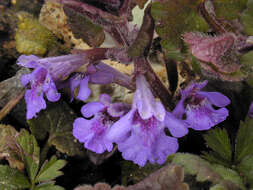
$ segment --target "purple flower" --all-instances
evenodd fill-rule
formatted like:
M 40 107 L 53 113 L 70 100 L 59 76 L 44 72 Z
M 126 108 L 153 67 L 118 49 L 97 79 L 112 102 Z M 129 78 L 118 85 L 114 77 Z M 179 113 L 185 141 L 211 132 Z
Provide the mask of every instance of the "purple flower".
M 102 61 L 95 66 L 93 65 L 89 65 L 86 73 L 77 73 L 72 77 L 71 77 L 69 82 L 70 86 L 71 94 L 71 101 L 73 100 L 74 96 L 74 91 L 79 85 L 79 91 L 77 96 L 75 97 L 78 99 L 83 101 L 87 100 L 91 93 L 90 89 L 89 88 L 88 83 L 101 84 L 108 84 L 114 82 L 114 78 L 112 71 L 108 71 L 108 67 L 107 70 L 103 69 L 104 70 L 98 70 L 103 66 Z
M 224 107 L 230 104 L 230 100 L 222 94 L 218 92 L 209 92 L 199 91 L 204 87 L 205 87 L 208 81 L 205 81 L 201 83 L 194 83 L 192 84 L 184 90 L 181 91 L 182 98 L 181 99 L 172 113 L 178 118 L 183 118 L 183 115 L 186 114 L 186 118 L 185 122 L 187 123 L 190 128 L 197 130 L 207 130 L 221 122 L 225 120 L 228 115 L 228 110 Z M 220 109 L 214 109 L 213 106 L 220 107 Z
M 44 99 L 44 92 L 46 95 L 48 100 L 52 102 L 58 101 L 60 99 L 60 95 L 57 90 L 55 83 L 66 78 L 72 72 L 79 67 L 84 63 L 83 59 L 84 59 L 83 55 L 69 55 L 56 57 L 44 58 L 41 59 L 33 55 L 28 56 L 22 55 L 18 58 L 17 64 L 25 67 L 34 69 L 32 73 L 22 76 L 21 81 L 23 85 L 28 87 L 29 89 L 26 91 L 25 98 L 27 106 L 27 114 L 25 118 L 30 119 L 37 116 L 35 115 L 41 110 L 46 108 L 46 103 Z
M 165 120 L 166 112 L 162 104 L 158 101 L 156 101 L 154 97 L 149 88 L 149 86 L 144 76 L 138 75 L 136 79 L 136 91 L 133 100 L 132 109 L 124 116 L 115 123 L 113 125 L 107 134 L 107 138 L 114 142 L 118 143 L 118 148 L 122 153 L 123 158 L 127 160 L 131 160 L 135 163 L 141 166 L 145 165 L 147 161 L 154 163 L 156 162 L 160 164 L 164 163 L 168 155 L 176 152 L 178 148 L 178 144 L 177 139 L 172 137 L 166 136 L 164 131 L 165 127 L 164 120 Z
M 81 110 L 82 114 L 85 118 L 78 118 L 74 121 L 73 126 L 73 133 L 74 137 L 78 139 L 82 143 L 84 143 L 85 148 L 86 148 L 97 153 L 102 153 L 107 150 L 107 151 L 111 151 L 113 147 L 112 141 L 108 140 L 106 136 L 110 128 L 115 121 L 129 110 L 129 105 L 122 103 L 111 103 L 110 97 L 105 94 L 101 94 L 99 102 L 90 102 L 83 106 Z M 86 118 L 94 117 L 91 119 L 86 119 Z

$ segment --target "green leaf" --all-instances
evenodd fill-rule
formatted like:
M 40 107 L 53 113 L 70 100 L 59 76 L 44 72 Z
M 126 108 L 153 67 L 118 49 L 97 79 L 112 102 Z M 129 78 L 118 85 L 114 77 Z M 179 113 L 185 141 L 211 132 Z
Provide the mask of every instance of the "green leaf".
M 212 165 L 212 169 L 216 172 L 225 180 L 230 181 L 237 185 L 242 189 L 246 189 L 245 188 L 243 184 L 243 181 L 239 174 L 235 171 L 229 168 L 227 168 L 221 165 L 213 164 Z
M 229 163 L 225 160 L 222 158 L 215 152 L 209 151 L 211 152 L 202 152 L 202 153 L 201 157 L 210 162 L 211 163 L 215 163 L 228 167 L 232 166 L 231 165 L 231 163 Z
M 212 169 L 212 168 L 211 164 L 204 160 L 199 157 L 192 154 L 185 153 L 176 153 L 172 161 L 172 163 L 183 166 L 184 168 L 185 173 L 193 175 L 196 175 L 196 180 L 202 182 L 207 180 L 213 182 L 217 182 L 221 180 L 221 178 L 219 174 L 215 173 Z
M 216 128 L 216 129 L 209 131 L 208 134 L 204 135 L 204 139 L 205 139 L 208 146 L 215 151 L 218 155 L 229 163 L 232 161 L 232 152 L 231 147 L 230 140 L 227 133 L 225 129 Z
M 253 0 L 248 0 L 247 7 L 247 8 L 242 14 L 241 19 L 244 26 L 244 31 L 249 35 L 253 35 L 253 21 L 252 23 L 253 17 Z
M 237 167 L 238 169 L 243 175 L 244 176 L 246 177 L 248 183 L 250 183 L 250 184 L 253 188 L 253 157 L 252 155 L 248 155 L 250 156 L 245 157 Z
M 220 187 L 225 190 L 237 189 L 241 188 L 242 189 L 246 189 L 243 185 L 242 180 L 239 175 L 235 171 L 228 168 L 226 168 L 220 165 L 212 164 L 211 164 L 197 156 L 192 154 L 184 153 L 175 153 L 172 159 L 172 163 L 175 164 L 183 166 L 185 173 L 185 175 L 191 175 L 196 176 L 196 180 L 199 182 L 203 182 L 208 181 L 212 182 L 213 186 L 218 184 L 220 185 L 215 187 Z
M 105 35 L 102 27 L 99 25 L 92 23 L 92 21 L 87 17 L 81 14 L 76 11 L 74 11 L 66 6 L 64 6 L 64 12 L 67 16 L 67 21 L 70 28 L 74 35 L 77 39 L 80 38 L 84 40 L 89 46 L 93 47 L 97 47 L 101 45 L 104 41 L 105 39 Z
M 235 159 L 236 163 L 238 163 L 247 156 L 253 154 L 253 119 L 247 117 L 245 121 L 240 123 L 240 127 L 238 133 L 237 132 L 235 151 Z
M 197 8 L 198 6 L 198 1 L 184 0 L 173 1 L 171 0 L 163 0 L 165 1 L 157 2 L 153 3 L 151 12 L 156 24 L 156 28 L 155 29 L 158 34 L 162 39 L 162 46 L 167 52 L 167 56 L 175 58 L 177 60 L 181 59 L 182 55 L 180 53 L 184 47 L 182 39 L 182 34 L 186 32 L 193 31 L 200 31 L 204 32 L 208 30 L 208 26 L 202 17 L 199 16 Z
M 8 160 L 9 164 L 12 168 L 16 168 L 19 170 L 23 170 L 24 168 L 24 164 L 22 151 L 18 145 L 17 147 L 17 143 L 16 139 L 19 133 L 15 130 L 15 128 L 9 125 L 0 125 L 0 161 L 3 157 L 4 158 L 7 160 Z
M 218 18 L 222 18 L 228 20 L 230 20 L 238 18 L 240 13 L 245 9 L 247 5 L 246 5 L 248 0 L 215 0 L 215 8 L 216 14 Z
M 242 65 L 241 70 L 248 75 L 247 79 L 246 79 L 248 84 L 252 87 L 253 87 L 253 51 L 251 51 L 247 53 L 240 57 L 240 61 Z M 253 21 L 253 16 L 252 19 Z
M 41 184 L 35 187 L 34 190 L 64 190 L 64 188 L 60 186 L 56 185 L 55 185 L 52 183 L 43 183 L 45 184 Z
M 24 189 L 29 187 L 30 186 L 29 182 L 25 176 L 20 172 L 16 169 L 8 167 L 10 166 L 4 165 L 0 165 L 0 189 L 3 190 L 11 190 Z
M 48 143 L 55 146 L 57 150 L 70 156 L 77 155 L 84 155 L 84 149 L 82 145 L 76 141 L 72 134 L 73 122 L 76 117 L 72 110 L 68 106 L 65 102 L 59 102 L 52 104 L 48 104 L 47 109 L 41 112 L 37 118 L 28 121 L 30 129 L 37 139 L 41 140 L 45 140 L 49 133 Z
M 48 181 L 52 180 L 58 177 L 59 176 L 63 175 L 63 172 L 59 171 L 62 168 L 66 165 L 66 161 L 64 160 L 56 160 L 58 159 L 54 156 L 49 160 L 51 161 L 45 161 L 41 168 L 39 173 L 36 178 L 35 182 L 39 182 Z
M 22 148 L 24 157 L 25 167 L 29 176 L 32 182 L 34 180 L 39 168 L 40 153 L 40 149 L 34 136 L 29 134 L 27 130 L 22 129 L 19 136 L 18 137 L 17 141 L 21 148 Z

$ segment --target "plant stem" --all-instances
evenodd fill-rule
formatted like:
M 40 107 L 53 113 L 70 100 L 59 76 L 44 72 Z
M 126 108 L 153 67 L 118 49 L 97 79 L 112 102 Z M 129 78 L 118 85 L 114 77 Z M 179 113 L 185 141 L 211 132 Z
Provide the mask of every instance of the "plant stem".
M 51 138 L 48 138 L 47 142 L 45 144 L 42 149 L 40 156 L 40 166 L 43 164 L 47 157 L 47 154 L 51 146 L 52 145 L 48 142 L 51 141 L 49 139 Z
M 20 94 L 9 101 L 0 111 L 0 121 L 12 110 L 23 97 L 25 93 L 25 90 L 23 90 Z

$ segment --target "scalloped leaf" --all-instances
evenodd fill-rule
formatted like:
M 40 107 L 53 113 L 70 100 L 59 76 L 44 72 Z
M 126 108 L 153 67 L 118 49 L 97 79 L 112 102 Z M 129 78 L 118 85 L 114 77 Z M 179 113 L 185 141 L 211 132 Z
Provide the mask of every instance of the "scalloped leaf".
M 217 157 L 218 160 L 220 156 L 223 159 L 221 160 L 229 163 L 227 164 L 231 163 L 232 159 L 232 148 L 231 146 L 229 137 L 226 130 L 224 129 L 216 128 L 216 129 L 209 131 L 205 136 L 204 134 L 204 138 L 207 144 L 213 151 L 217 153 L 219 157 Z
M 247 7 L 248 8 L 244 11 L 243 12 L 241 18 L 242 22 L 244 26 L 244 31 L 249 35 L 253 35 L 253 21 L 252 23 L 253 17 L 253 0 L 248 0 Z
M 31 181 L 35 181 L 34 180 L 39 168 L 40 156 L 40 147 L 39 147 L 35 138 L 32 134 L 31 136 L 28 131 L 24 129 L 22 129 L 17 139 L 17 141 L 21 148 L 22 148 L 25 165 L 25 167 Z
M 198 15 L 197 7 L 198 5 L 198 1 L 185 0 L 181 0 L 175 1 L 163 0 L 165 1 L 157 2 L 153 3 L 151 12 L 156 24 L 156 31 L 162 39 L 162 43 L 161 41 L 163 47 L 166 51 L 167 56 L 175 58 L 178 60 L 182 59 L 182 55 L 180 53 L 183 48 L 183 43 L 181 37 L 183 33 L 191 31 L 200 31 L 204 32 L 208 30 L 208 26 L 204 19 Z
M 249 117 L 247 117 L 244 122 L 241 121 L 239 130 L 237 134 L 236 140 L 235 153 L 235 159 L 236 163 L 238 163 L 243 160 L 246 156 L 251 155 L 253 155 L 253 119 Z
M 18 169 L 10 168 L 9 166 L 5 165 L 0 165 L 0 189 L 7 190 L 13 190 L 24 189 L 30 187 L 30 184 L 28 180 L 25 175 L 17 170 Z
M 35 182 L 39 182 L 48 181 L 52 180 L 64 174 L 62 173 L 64 172 L 58 171 L 61 169 L 66 165 L 66 161 L 64 160 L 57 160 L 57 159 L 54 155 L 49 161 L 45 161 L 40 170 L 37 176 L 36 177 Z
M 29 134 L 28 130 L 22 129 L 18 137 L 17 136 L 17 141 L 21 148 L 22 148 L 25 166 L 27 172 L 31 181 L 35 181 L 34 180 L 39 168 L 40 156 L 40 149 L 34 136 Z
M 242 178 L 240 176 L 237 172 L 229 168 L 227 168 L 221 165 L 212 164 L 212 169 L 220 175 L 221 175 L 221 177 L 225 180 L 230 181 L 239 186 L 241 189 L 245 189 Z
M 220 188 L 221 187 L 225 190 L 230 190 L 234 189 L 236 190 L 240 188 L 245 189 L 242 183 L 242 179 L 240 179 L 240 176 L 234 171 L 228 168 L 226 168 L 222 166 L 214 164 L 213 165 L 202 159 L 198 156 L 192 154 L 184 153 L 177 153 L 175 154 L 174 154 L 172 159 L 172 163 L 183 166 L 185 173 L 185 175 L 191 175 L 196 176 L 196 181 L 201 182 L 209 181 L 213 183 L 213 185 L 220 184 Z
M 8 159 L 9 164 L 12 168 L 16 168 L 19 170 L 23 170 L 24 168 L 24 164 L 22 152 L 20 148 L 20 147 L 17 146 L 17 142 L 16 139 L 19 133 L 15 130 L 15 128 L 9 125 L 1 125 L 0 123 L 0 159 L 5 158 L 7 161 Z
M 247 7 L 247 1 L 249 0 L 215 0 L 215 4 L 216 12 L 217 17 L 220 18 L 230 20 L 238 18 L 240 13 Z
M 252 88 L 253 86 L 253 51 L 252 51 L 248 53 L 247 53 L 242 56 L 241 56 L 240 60 L 242 65 L 242 69 L 240 69 L 246 73 L 248 77 L 247 78 L 247 82 Z M 253 17 L 252 18 L 253 20 Z
M 209 151 L 211 152 L 202 152 L 202 153 L 201 157 L 203 158 L 211 163 L 215 163 L 228 167 L 232 166 L 231 165 L 231 164 L 227 162 L 227 161 L 222 158 L 215 152 Z
M 206 161 L 195 155 L 190 154 L 186 153 L 176 153 L 172 161 L 172 163 L 183 166 L 186 174 L 195 175 L 196 175 L 196 180 L 202 182 L 207 180 L 208 181 L 214 182 L 216 183 L 220 181 L 221 179 L 220 175 L 216 173 L 212 170 L 212 168 L 211 164 Z
M 54 183 L 44 183 L 43 185 L 43 183 L 39 185 L 34 188 L 34 190 L 66 190 L 62 187 L 57 185 L 54 185 Z
M 82 145 L 76 141 L 72 134 L 73 122 L 76 117 L 74 113 L 68 106 L 65 102 L 61 101 L 59 102 L 47 105 L 47 110 L 40 112 L 39 116 L 36 118 L 28 121 L 29 126 L 31 131 L 35 136 L 38 140 L 43 140 L 49 135 L 48 139 L 48 143 L 55 146 L 57 150 L 70 156 L 79 155 L 84 155 L 84 149 Z
M 241 162 L 237 167 L 240 172 L 246 177 L 248 184 L 249 182 L 252 188 L 253 186 L 253 157 L 251 154 L 250 156 L 244 157 L 244 158 Z

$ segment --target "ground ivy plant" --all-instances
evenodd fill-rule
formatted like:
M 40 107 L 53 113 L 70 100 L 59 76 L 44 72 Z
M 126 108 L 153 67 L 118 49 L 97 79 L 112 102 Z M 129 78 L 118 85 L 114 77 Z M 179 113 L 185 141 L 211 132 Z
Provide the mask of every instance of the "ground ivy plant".
M 93 163 L 100 163 L 119 151 L 122 158 L 136 164 L 138 171 L 150 164 L 159 165 L 152 173 L 138 180 L 132 185 L 110 187 L 107 183 L 98 183 L 93 186 L 76 184 L 76 190 L 93 189 L 125 189 L 129 190 L 160 189 L 191 189 L 203 187 L 213 190 L 253 189 L 252 176 L 253 166 L 253 128 L 253 107 L 247 103 L 244 115 L 237 120 L 241 122 L 238 130 L 234 133 L 222 127 L 232 113 L 236 103 L 235 98 L 231 94 L 239 91 L 239 85 L 247 85 L 247 99 L 253 100 L 252 86 L 253 82 L 252 61 L 253 39 L 252 32 L 253 0 L 232 1 L 210 0 L 180 0 L 176 1 L 168 0 L 103 0 L 86 1 L 76 0 L 45 0 L 39 19 L 23 12 L 18 14 L 18 23 L 15 37 L 17 51 L 21 53 L 16 62 L 18 67 L 29 68 L 22 76 L 17 74 L 11 81 L 18 80 L 20 95 L 11 100 L 0 112 L 0 118 L 4 117 L 24 96 L 26 107 L 26 118 L 29 129 L 15 130 L 19 126 L 0 125 L 0 159 L 5 160 L 0 166 L 0 189 L 60 190 L 65 189 L 55 182 L 56 178 L 64 174 L 61 170 L 68 162 L 64 159 L 59 159 L 59 154 L 82 158 L 88 156 Z M 179 144 L 185 140 L 188 134 L 208 130 L 203 136 L 209 149 L 200 155 L 189 153 L 177 153 L 180 148 Z M 141 25 L 134 24 L 139 13 L 143 15 Z M 106 90 L 96 91 L 94 86 L 98 86 Z M 11 89 L 3 91 L 4 97 Z M 9 86 L 1 81 L 0 86 Z M 80 109 L 76 110 L 77 103 Z

